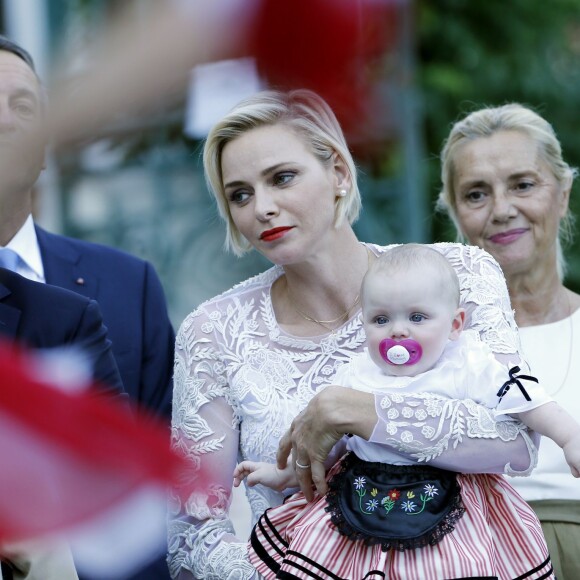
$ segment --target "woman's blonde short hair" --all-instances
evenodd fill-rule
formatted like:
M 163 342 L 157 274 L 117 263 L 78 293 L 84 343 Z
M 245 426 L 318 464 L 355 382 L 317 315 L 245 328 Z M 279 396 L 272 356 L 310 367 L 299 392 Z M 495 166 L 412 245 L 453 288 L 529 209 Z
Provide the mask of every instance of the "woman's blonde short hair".
M 441 152 L 441 176 L 442 186 L 437 203 L 437 209 L 448 214 L 454 223 L 460 241 L 464 241 L 457 215 L 456 198 L 453 187 L 455 172 L 455 157 L 458 151 L 465 142 L 484 137 L 488 137 L 499 131 L 518 131 L 528 136 L 537 144 L 540 154 L 559 183 L 563 185 L 571 184 L 578 172 L 576 168 L 571 167 L 564 161 L 560 143 L 551 124 L 532 110 L 520 104 L 514 103 L 496 107 L 488 107 L 473 112 L 454 124 Z M 557 255 L 558 271 L 562 280 L 566 267 L 562 249 L 562 243 L 571 241 L 573 232 L 574 218 L 569 210 L 560 223 L 557 244 Z
M 284 124 L 301 136 L 317 158 L 324 164 L 331 164 L 335 152 L 346 165 L 350 178 L 350 189 L 345 196 L 337 198 L 336 207 L 335 226 L 339 226 L 346 218 L 352 224 L 359 216 L 361 205 L 361 200 L 357 182 L 356 167 L 337 119 L 328 105 L 322 98 L 312 91 L 301 89 L 285 92 L 269 90 L 260 92 L 242 101 L 237 105 L 210 130 L 204 146 L 203 161 L 207 185 L 216 200 L 219 212 L 226 224 L 226 234 L 225 247 L 237 255 L 241 255 L 251 249 L 250 243 L 242 236 L 232 220 L 223 185 L 221 159 L 224 146 L 249 130 L 268 125 Z

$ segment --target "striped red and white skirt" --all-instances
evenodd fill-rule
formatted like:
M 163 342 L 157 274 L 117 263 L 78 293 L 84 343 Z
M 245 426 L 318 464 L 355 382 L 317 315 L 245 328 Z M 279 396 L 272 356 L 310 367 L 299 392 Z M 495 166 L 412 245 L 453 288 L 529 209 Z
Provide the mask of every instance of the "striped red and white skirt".
M 455 524 L 452 532 L 444 535 L 437 544 L 403 551 L 393 549 L 383 550 L 380 544 L 370 545 L 360 540 L 352 540 L 341 534 L 332 522 L 326 497 L 318 497 L 310 504 L 300 492 L 289 497 L 283 505 L 267 510 L 254 527 L 249 544 L 249 559 L 254 566 L 266 579 L 399 580 L 432 580 L 474 578 L 518 579 L 535 580 L 555 578 L 546 545 L 538 519 L 528 505 L 502 476 L 491 474 L 458 474 L 457 479 L 461 492 L 461 499 L 465 512 Z M 340 461 L 328 473 L 329 480 L 341 470 Z

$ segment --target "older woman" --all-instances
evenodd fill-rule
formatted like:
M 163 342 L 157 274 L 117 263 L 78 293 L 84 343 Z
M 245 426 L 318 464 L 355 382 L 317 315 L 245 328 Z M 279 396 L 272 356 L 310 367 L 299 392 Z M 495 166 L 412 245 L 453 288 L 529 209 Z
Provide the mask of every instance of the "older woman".
M 530 109 L 516 103 L 494 108 L 486 108 L 472 113 L 454 125 L 442 151 L 442 189 L 438 204 L 447 210 L 463 239 L 486 250 L 497 259 L 505 275 L 524 351 L 534 374 L 556 400 L 580 421 L 580 358 L 573 354 L 580 349 L 580 296 L 567 288 L 563 283 L 565 268 L 561 242 L 569 237 L 571 220 L 568 204 L 573 179 L 577 172 L 562 159 L 561 146 L 550 124 Z M 541 520 L 558 578 L 580 579 L 580 486 L 571 476 L 562 455 L 550 440 L 544 440 L 540 449 L 538 467 L 529 478 L 513 480 L 513 484 L 535 509 Z
M 227 246 L 237 254 L 255 248 L 275 265 L 269 270 L 200 305 L 182 324 L 177 337 L 172 439 L 174 445 L 192 459 L 190 481 L 198 481 L 196 490 L 183 505 L 176 501 L 169 533 L 169 565 L 173 578 L 252 579 L 258 576 L 246 559 L 246 538 L 236 539 L 228 514 L 236 460 L 273 461 L 281 438 L 292 422 L 292 436 L 284 437 L 286 453 L 293 442 L 301 484 L 311 497 L 310 476 L 324 489 L 324 470 L 321 461 L 334 442 L 347 431 L 388 445 L 413 458 L 428 461 L 437 466 L 464 472 L 526 471 L 535 460 L 535 449 L 521 423 L 509 421 L 497 425 L 487 410 L 469 401 L 378 396 L 331 386 L 336 370 L 362 349 L 365 338 L 360 315 L 359 288 L 368 266 L 384 248 L 358 241 L 351 226 L 361 208 L 355 166 L 335 115 L 317 95 L 303 90 L 286 93 L 265 91 L 239 104 L 211 130 L 204 148 L 204 165 L 208 183 L 227 226 Z M 436 245 L 458 271 L 469 325 L 477 329 L 500 360 L 518 362 L 518 341 L 504 280 L 495 261 L 481 249 L 454 244 Z M 247 490 L 254 520 L 267 508 L 281 503 L 285 495 L 259 486 Z M 538 552 L 533 556 L 538 567 L 550 565 Z

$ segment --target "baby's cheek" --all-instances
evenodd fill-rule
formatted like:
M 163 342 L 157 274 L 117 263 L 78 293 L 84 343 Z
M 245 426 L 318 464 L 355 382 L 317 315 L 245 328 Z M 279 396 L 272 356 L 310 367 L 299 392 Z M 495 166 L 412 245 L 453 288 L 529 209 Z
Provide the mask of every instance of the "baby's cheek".
M 371 340 L 372 341 L 367 341 L 367 345 L 369 352 L 369 354 L 373 362 L 382 369 L 386 368 L 388 366 L 382 357 L 380 353 L 379 347 L 379 343 Z

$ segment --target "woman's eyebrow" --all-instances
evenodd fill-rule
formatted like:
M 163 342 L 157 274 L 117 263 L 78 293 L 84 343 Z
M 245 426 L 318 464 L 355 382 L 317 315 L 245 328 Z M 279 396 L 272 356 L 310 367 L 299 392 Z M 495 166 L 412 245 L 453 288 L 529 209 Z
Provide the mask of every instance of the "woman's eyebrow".
M 286 165 L 286 162 L 281 162 L 268 167 L 262 170 L 260 173 L 261 176 L 264 177 L 277 170 L 282 166 Z M 242 180 L 235 180 L 224 184 L 224 188 L 236 187 L 247 183 Z

